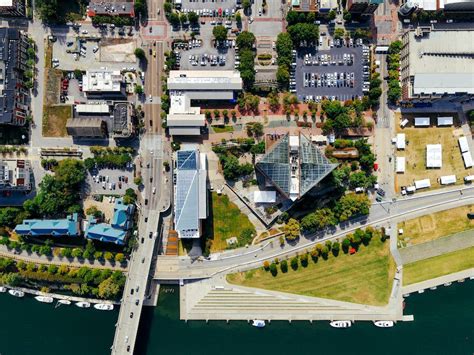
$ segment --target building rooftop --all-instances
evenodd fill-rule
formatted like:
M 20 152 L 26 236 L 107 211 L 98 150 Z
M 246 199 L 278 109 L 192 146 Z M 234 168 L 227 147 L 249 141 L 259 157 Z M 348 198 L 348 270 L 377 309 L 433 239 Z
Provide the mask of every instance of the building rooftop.
M 134 12 L 134 0 L 125 1 L 123 0 L 119 1 L 107 0 L 109 1 L 97 0 L 91 0 L 87 11 L 89 18 L 98 15 L 108 15 L 112 16 L 121 15 L 127 15 L 133 17 L 135 13 Z
M 446 93 L 447 94 L 464 93 L 474 94 L 474 72 L 470 73 L 441 73 L 436 72 L 432 73 L 419 73 L 415 75 L 413 89 L 414 94 Z M 474 65 L 474 61 L 472 61 L 472 65 Z
M 472 31 L 468 30 L 433 30 L 429 32 L 425 32 L 423 36 L 417 36 L 416 31 L 409 31 L 409 50 L 410 76 L 421 74 L 451 75 L 458 74 L 473 76 L 474 72 L 474 44 Z M 455 80 L 458 86 L 464 87 L 462 77 L 451 76 L 450 80 Z M 429 77 L 420 80 L 435 80 Z
M 0 191 L 15 190 L 31 190 L 32 186 L 31 181 L 31 166 L 29 161 L 25 160 L 0 160 Z
M 35 219 L 28 220 L 24 220 L 22 224 L 17 225 L 15 228 L 15 232 L 20 235 L 41 236 L 79 236 L 80 230 L 77 213 L 69 216 L 65 219 L 39 220 Z
M 216 70 L 210 71 L 205 71 L 191 70 L 189 71 L 175 70 L 170 72 L 168 80 L 168 86 L 169 90 L 195 90 L 204 91 L 208 90 L 212 91 L 225 90 L 229 91 L 242 89 L 243 82 L 238 71 L 224 70 L 220 71 Z
M 293 200 L 300 198 L 319 183 L 325 177 L 333 170 L 337 167 L 337 164 L 332 164 L 317 147 L 304 135 L 300 133 L 299 139 L 291 137 L 288 134 L 282 137 L 279 142 L 275 143 L 262 159 L 256 163 L 256 168 L 285 196 Z
M 175 191 L 175 228 L 180 238 L 200 238 L 201 220 L 207 217 L 206 175 L 206 167 L 205 154 L 200 154 L 197 148 L 187 147 L 182 148 L 190 150 L 181 150 L 177 152 L 177 157 L 176 166 L 177 175 Z
M 101 137 L 105 136 L 106 132 L 106 125 L 105 121 L 101 118 L 97 117 L 93 118 L 76 118 L 68 119 L 66 123 L 66 130 L 69 135 L 79 137 Z
M 83 92 L 120 92 L 122 88 L 123 77 L 119 71 L 105 70 L 88 70 L 83 77 Z

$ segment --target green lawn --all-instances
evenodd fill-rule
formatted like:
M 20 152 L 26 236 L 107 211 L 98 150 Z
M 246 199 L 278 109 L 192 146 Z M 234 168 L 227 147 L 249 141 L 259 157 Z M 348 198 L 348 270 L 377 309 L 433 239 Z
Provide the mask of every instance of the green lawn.
M 467 213 L 474 211 L 474 205 L 468 205 L 427 215 L 400 223 L 399 223 L 397 228 L 401 228 L 404 230 L 404 234 L 399 236 L 399 246 L 405 246 L 408 242 L 412 245 L 418 244 L 437 239 L 456 233 L 472 229 L 474 229 L 474 220 L 467 219 Z
M 280 267 L 276 276 L 275 276 L 261 268 L 242 273 L 228 275 L 227 280 L 231 283 L 247 286 L 298 294 L 364 304 L 377 305 L 383 305 L 387 304 L 391 289 L 395 269 L 395 265 L 389 253 L 389 241 L 383 242 L 375 237 L 367 247 L 361 245 L 359 251 L 353 255 L 341 253 L 337 257 L 331 256 L 326 260 L 319 258 L 316 264 L 310 259 L 307 268 L 301 266 L 295 271 L 289 267 L 287 273 L 281 272 Z
M 407 285 L 427 280 L 449 274 L 468 269 L 474 267 L 474 247 L 464 249 L 454 252 L 445 254 L 435 257 L 418 261 L 410 264 L 404 265 L 403 272 L 403 284 Z
M 234 130 L 233 126 L 220 126 L 222 127 L 217 126 L 213 126 L 212 128 L 215 133 L 220 133 L 233 132 Z
M 204 237 L 207 241 L 212 243 L 210 249 L 211 252 L 221 251 L 227 248 L 226 238 L 237 237 L 240 246 L 252 241 L 241 235 L 244 230 L 252 230 L 253 236 L 257 235 L 254 227 L 246 215 L 243 214 L 235 204 L 230 201 L 227 195 L 222 195 L 218 196 L 216 192 L 212 192 L 212 201 L 210 207 L 209 215 L 204 227 Z

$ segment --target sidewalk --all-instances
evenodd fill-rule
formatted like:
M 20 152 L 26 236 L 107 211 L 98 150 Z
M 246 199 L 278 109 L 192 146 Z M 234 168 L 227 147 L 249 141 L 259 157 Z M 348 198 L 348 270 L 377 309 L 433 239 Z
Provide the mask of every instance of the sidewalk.
M 97 260 L 90 260 L 88 259 L 80 260 L 76 258 L 70 259 L 63 257 L 38 255 L 35 253 L 28 253 L 25 251 L 8 250 L 6 246 L 0 244 L 0 257 L 4 257 L 22 261 L 43 264 L 65 265 L 71 267 L 77 267 L 79 268 L 84 266 L 92 268 L 109 269 L 127 272 L 128 265 L 122 265 L 104 260 L 102 263 Z

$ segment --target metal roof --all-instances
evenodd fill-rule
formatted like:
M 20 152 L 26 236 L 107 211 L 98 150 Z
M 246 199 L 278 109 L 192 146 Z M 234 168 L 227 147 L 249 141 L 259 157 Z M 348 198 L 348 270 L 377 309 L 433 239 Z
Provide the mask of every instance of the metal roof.
M 433 93 L 448 94 L 465 93 L 474 94 L 474 73 L 469 73 L 422 73 L 416 74 L 414 78 L 413 93 L 416 94 L 429 94 Z M 470 64 L 474 66 L 474 60 Z M 449 62 L 449 60 L 445 58 L 445 60 Z

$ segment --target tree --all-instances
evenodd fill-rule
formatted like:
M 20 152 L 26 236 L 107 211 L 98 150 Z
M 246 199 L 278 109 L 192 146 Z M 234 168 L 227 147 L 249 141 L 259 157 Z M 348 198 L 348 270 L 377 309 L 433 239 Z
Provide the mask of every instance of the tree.
M 347 113 L 340 113 L 333 121 L 333 128 L 337 131 L 341 131 L 351 126 L 351 119 Z
M 344 29 L 342 28 L 336 28 L 334 32 L 334 38 L 338 39 L 342 39 L 344 37 L 345 33 Z
M 115 256 L 115 261 L 119 263 L 123 263 L 125 261 L 125 257 L 123 253 L 117 253 Z
M 70 248 L 63 248 L 61 251 L 61 255 L 64 257 L 69 258 L 72 256 L 72 249 Z
M 85 211 L 86 215 L 94 216 L 96 218 L 100 218 L 102 216 L 102 212 L 98 210 L 96 206 L 91 206 Z
M 215 37 L 216 41 L 223 41 L 227 39 L 227 28 L 221 25 L 218 25 L 213 28 L 213 36 Z
M 392 42 L 389 46 L 389 53 L 393 54 L 395 53 L 399 53 L 401 50 L 403 46 L 403 43 L 399 40 Z
M 248 11 L 251 7 L 251 0 L 243 0 L 242 3 L 242 7 L 245 13 L 248 13 Z
M 169 14 L 168 19 L 168 20 L 172 26 L 173 27 L 175 28 L 179 26 L 180 24 L 180 19 L 178 14 L 173 12 Z
M 295 272 L 298 268 L 298 257 L 296 256 L 294 257 L 290 260 L 290 265 L 291 267 Z
M 331 250 L 334 256 L 338 256 L 340 249 L 340 243 L 336 241 L 336 242 L 333 243 L 332 246 Z
M 120 285 L 115 282 L 112 277 L 109 277 L 109 278 L 101 282 L 98 287 L 99 291 L 98 294 L 100 298 L 107 299 L 111 299 L 116 298 L 120 291 Z
M 52 264 L 48 266 L 48 273 L 52 274 L 53 275 L 57 273 L 58 268 L 59 267 L 53 264 Z
M 194 25 L 198 24 L 199 18 L 199 16 L 194 12 L 189 12 L 188 15 L 188 19 L 191 24 Z
M 329 11 L 328 16 L 327 15 L 328 20 L 332 20 L 331 21 L 335 19 L 337 14 L 336 13 L 334 10 L 330 10 L 332 11 Z
M 290 241 L 295 240 L 300 237 L 300 226 L 299 222 L 295 219 L 291 218 L 284 227 L 285 238 Z
M 357 215 L 368 215 L 370 206 L 370 201 L 366 194 L 356 194 L 352 193 L 343 196 L 340 200 L 336 202 L 335 210 L 340 222 L 346 221 L 350 218 Z
M 270 265 L 270 268 L 269 268 L 272 275 L 275 276 L 276 276 L 278 272 L 276 264 L 273 261 Z
M 311 232 L 328 227 L 328 226 L 332 226 L 336 225 L 337 221 L 336 217 L 331 209 L 327 208 L 319 209 L 312 213 L 307 215 L 302 219 L 301 224 L 301 228 L 306 231 Z
M 296 24 L 299 20 L 299 16 L 298 12 L 294 11 L 290 10 L 292 11 L 288 11 L 286 18 L 286 20 L 289 26 Z
M 242 24 L 242 19 L 240 13 L 241 12 L 237 12 L 235 16 L 235 20 L 236 20 L 237 27 L 241 28 Z
M 351 22 L 352 18 L 352 14 L 350 12 L 346 11 L 345 10 L 343 17 L 344 21 L 349 22 Z
M 180 21 L 183 26 L 188 20 L 188 15 L 187 17 L 186 13 L 181 13 L 179 16 Z
M 134 52 L 135 56 L 140 60 L 144 60 L 146 58 L 145 51 L 141 48 L 136 48 Z
M 108 261 L 111 261 L 114 257 L 114 255 L 110 252 L 108 251 L 104 253 L 104 259 Z
M 83 253 L 82 249 L 78 248 L 74 248 L 71 253 L 71 256 L 74 258 L 81 258 L 83 254 Z
M 284 65 L 288 67 L 291 65 L 292 57 L 293 44 L 290 34 L 286 33 L 280 33 L 277 37 L 276 46 L 276 50 L 278 55 L 277 60 L 278 65 Z
M 144 92 L 143 86 L 136 84 L 134 90 L 135 94 L 140 95 L 142 95 Z
M 263 266 L 266 271 L 267 271 L 269 270 L 270 262 L 266 260 L 265 262 L 264 260 Z
M 288 27 L 287 30 L 293 42 L 293 45 L 299 47 L 302 41 L 306 41 L 307 44 L 313 43 L 318 40 L 319 36 L 319 31 L 317 26 L 313 24 L 303 23 L 299 23 Z
M 247 31 L 243 31 L 237 36 L 236 43 L 239 48 L 239 50 L 247 49 L 251 50 L 252 49 L 256 39 L 255 40 L 255 35 L 251 32 Z
M 278 67 L 276 75 L 276 78 L 280 86 L 287 88 L 289 83 L 290 78 L 290 74 L 287 66 L 283 65 L 282 65 Z
M 343 241 L 342 244 L 342 248 L 345 254 L 346 253 L 347 253 L 349 249 L 351 244 L 349 238 L 346 237 Z

